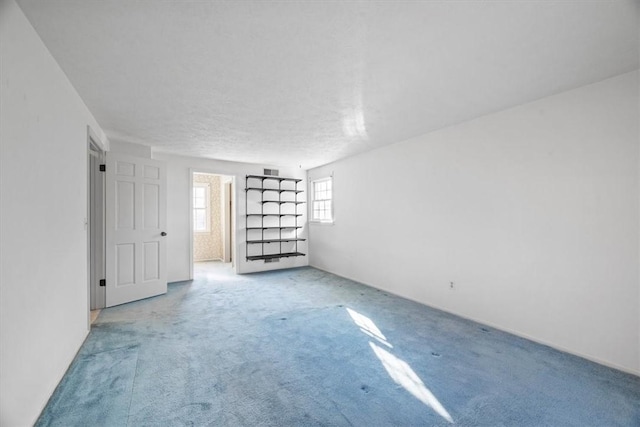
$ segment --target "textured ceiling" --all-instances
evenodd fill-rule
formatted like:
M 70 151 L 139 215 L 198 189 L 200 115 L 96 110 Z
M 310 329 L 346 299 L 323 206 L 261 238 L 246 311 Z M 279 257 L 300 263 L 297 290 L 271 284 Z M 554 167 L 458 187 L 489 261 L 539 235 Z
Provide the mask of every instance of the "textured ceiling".
M 365 2 L 301 1 L 296 2 L 234 1 L 17 0 L 30 21 L 110 138 L 142 143 L 161 151 L 229 160 L 279 165 L 300 165 L 305 169 L 622 73 L 638 68 L 638 21 L 635 1 L 388 1 Z

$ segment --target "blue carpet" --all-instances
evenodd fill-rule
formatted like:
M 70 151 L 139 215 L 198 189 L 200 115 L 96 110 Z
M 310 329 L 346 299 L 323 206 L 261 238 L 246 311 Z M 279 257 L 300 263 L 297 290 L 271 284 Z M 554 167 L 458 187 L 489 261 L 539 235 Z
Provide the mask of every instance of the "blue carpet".
M 123 347 L 77 357 L 50 400 L 39 421 L 39 425 L 63 425 L 67 426 L 96 425 L 122 426 L 126 425 L 137 360 L 137 347 Z
M 304 268 L 237 276 L 224 264 L 208 263 L 201 266 L 195 281 L 171 284 L 167 295 L 103 310 L 81 350 L 38 421 L 37 426 L 514 426 L 640 426 L 640 378 L 465 320 L 312 268 Z

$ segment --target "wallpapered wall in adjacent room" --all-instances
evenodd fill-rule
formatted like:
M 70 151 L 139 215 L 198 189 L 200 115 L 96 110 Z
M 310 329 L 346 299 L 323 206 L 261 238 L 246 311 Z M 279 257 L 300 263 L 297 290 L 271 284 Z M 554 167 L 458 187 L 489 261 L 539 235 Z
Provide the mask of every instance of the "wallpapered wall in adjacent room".
M 203 183 L 208 183 L 210 187 L 211 232 L 194 232 L 194 261 L 216 260 L 223 258 L 222 232 L 221 213 L 221 184 L 220 177 L 215 175 L 194 174 L 194 182 Z

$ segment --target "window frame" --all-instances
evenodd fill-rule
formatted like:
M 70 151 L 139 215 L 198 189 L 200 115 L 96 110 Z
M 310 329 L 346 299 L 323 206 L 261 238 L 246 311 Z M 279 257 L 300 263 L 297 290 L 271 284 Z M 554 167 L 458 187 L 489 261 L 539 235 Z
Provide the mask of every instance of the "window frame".
M 203 234 L 211 233 L 211 188 L 209 183 L 195 182 L 193 183 L 192 198 L 192 213 L 193 223 L 192 232 L 196 233 Z M 205 188 L 205 208 L 198 208 L 195 205 L 195 196 L 196 188 Z M 196 210 L 202 210 L 204 209 L 205 213 L 205 230 L 200 230 L 196 229 L 197 224 L 196 217 Z
M 333 224 L 335 219 L 334 216 L 334 209 L 333 186 L 333 176 L 327 176 L 321 178 L 315 179 L 310 182 L 311 203 L 309 204 L 310 210 L 309 218 L 311 223 L 320 224 Z M 317 218 L 315 216 L 315 211 L 314 207 L 316 202 L 325 202 L 328 201 L 331 203 L 331 207 L 328 211 L 330 217 L 329 219 Z M 316 185 L 323 182 L 329 182 L 331 187 L 330 191 L 330 198 L 317 199 L 316 190 Z M 322 211 L 326 211 L 326 209 Z

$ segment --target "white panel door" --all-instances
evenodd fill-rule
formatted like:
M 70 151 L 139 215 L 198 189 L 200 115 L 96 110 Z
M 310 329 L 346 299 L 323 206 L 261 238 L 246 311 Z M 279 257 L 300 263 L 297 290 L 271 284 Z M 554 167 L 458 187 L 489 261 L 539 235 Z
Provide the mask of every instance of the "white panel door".
M 166 258 L 166 167 L 164 163 L 156 160 L 134 157 L 129 155 L 109 152 L 106 157 L 106 306 L 108 307 L 166 293 L 167 289 Z

